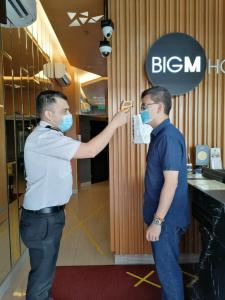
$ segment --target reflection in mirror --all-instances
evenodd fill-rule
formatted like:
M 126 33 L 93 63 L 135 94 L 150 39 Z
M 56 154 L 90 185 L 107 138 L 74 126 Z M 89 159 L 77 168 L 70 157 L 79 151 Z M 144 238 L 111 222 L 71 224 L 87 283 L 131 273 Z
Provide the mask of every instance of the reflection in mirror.
M 10 28 L 5 28 L 1 27 L 2 46 L 3 50 L 7 53 L 12 56 L 12 29 Z
M 20 252 L 21 254 L 27 249 L 22 240 L 20 236 L 20 241 L 19 239 L 20 245 Z M 22 209 L 19 209 L 19 220 L 21 216 Z M 19 199 L 22 204 L 23 201 L 23 194 Z
M 16 186 L 17 188 L 16 175 L 16 166 L 15 145 L 15 124 L 14 120 L 6 117 L 5 123 L 6 133 L 6 153 L 7 165 L 8 185 L 8 202 L 10 203 L 17 199 L 17 191 Z
M 3 85 L 4 99 L 5 119 L 6 141 L 6 158 L 7 164 L 8 186 L 8 202 L 10 203 L 18 198 L 17 191 L 17 175 L 16 154 L 16 142 L 15 131 L 16 127 L 14 109 L 15 109 L 14 96 L 15 85 L 14 83 L 13 72 L 12 57 L 6 53 L 4 53 L 3 58 Z
M 25 132 L 25 123 L 24 119 L 26 114 L 26 118 L 29 118 L 30 114 L 29 90 L 29 75 L 28 70 L 22 67 L 20 67 L 20 96 L 18 99 L 18 109 L 16 112 L 16 134 L 17 144 L 17 155 L 18 187 L 18 196 L 20 197 L 25 191 L 25 177 L 24 156 Z
M 17 147 L 17 160 L 18 180 L 18 196 L 20 197 L 25 191 L 25 176 L 24 157 L 24 148 L 25 138 L 24 125 L 24 121 L 22 120 L 17 119 L 16 122 L 16 127 Z
M 9 232 L 8 216 L 7 197 L 7 187 L 8 185 L 6 181 L 6 173 L 1 175 L 1 181 L 0 185 L 1 193 L 1 198 L 5 198 L 0 200 L 0 284 L 9 272 L 11 267 L 10 251 Z M 3 87 L 1 90 L 1 104 L 5 104 L 4 98 L 5 90 L 9 90 L 8 94 L 14 93 L 11 91 L 12 87 L 12 60 L 11 56 L 6 53 L 2 51 L 1 53 L 1 76 L 3 80 Z M 5 126 L 4 125 L 5 121 L 3 108 L 1 108 L 0 122 L 1 140 L 1 145 L 0 150 L 1 154 L 1 158 L 5 157 L 5 153 L 7 147 L 2 143 L 2 139 Z M 1 162 L 1 172 L 3 173 L 6 169 L 5 162 L 4 158 Z M 5 74 L 9 76 L 11 80 L 8 82 L 3 79 Z M 13 194 L 13 184 L 12 182 L 11 191 Z
M 1 213 L 0 220 L 0 243 L 1 247 L 0 264 L 0 284 L 9 272 L 11 267 L 10 262 L 10 253 L 9 234 L 9 226 L 7 218 L 7 215 L 3 216 Z

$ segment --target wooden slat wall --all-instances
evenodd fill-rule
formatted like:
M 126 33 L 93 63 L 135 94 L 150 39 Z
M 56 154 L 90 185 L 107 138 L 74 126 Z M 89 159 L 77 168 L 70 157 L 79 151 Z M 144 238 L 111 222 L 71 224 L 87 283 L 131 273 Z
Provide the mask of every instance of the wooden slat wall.
M 129 99 L 135 103 L 131 113 L 137 113 L 139 109 L 141 92 L 149 86 L 145 73 L 144 64 L 149 46 L 162 35 L 171 32 L 184 32 L 193 36 L 199 41 L 205 50 L 207 58 L 214 64 L 217 58 L 225 59 L 225 40 L 223 32 L 225 25 L 225 2 L 220 0 L 110 0 L 110 18 L 115 22 L 115 31 L 112 38 L 112 56 L 108 59 L 109 91 L 109 118 L 119 109 L 120 100 Z M 143 184 L 147 146 L 132 144 L 131 128 L 129 124 L 118 130 L 110 144 L 110 189 L 111 221 L 111 249 L 117 254 L 134 254 L 147 253 L 149 248 L 144 237 L 144 227 L 142 217 L 143 191 Z M 215 70 L 211 70 L 211 74 L 206 73 L 205 78 L 195 90 L 173 99 L 173 109 L 171 113 L 171 120 L 184 134 L 192 162 L 194 162 L 194 145 L 207 143 L 211 147 L 221 147 L 223 160 L 225 164 L 224 127 L 224 89 L 225 73 L 216 74 Z M 190 231 L 183 242 L 183 252 L 193 253 L 199 250 L 199 240 L 197 224 L 193 223 Z

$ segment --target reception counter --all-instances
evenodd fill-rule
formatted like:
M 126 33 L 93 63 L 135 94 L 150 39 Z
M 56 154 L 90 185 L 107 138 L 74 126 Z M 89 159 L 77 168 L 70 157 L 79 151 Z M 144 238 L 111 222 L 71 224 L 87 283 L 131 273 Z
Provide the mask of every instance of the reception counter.
M 202 247 L 199 262 L 199 280 L 192 286 L 192 300 L 225 300 L 225 184 L 213 179 L 204 178 L 201 174 L 190 174 L 188 177 L 189 191 L 192 207 L 192 212 L 193 216 L 199 223 L 200 227 Z

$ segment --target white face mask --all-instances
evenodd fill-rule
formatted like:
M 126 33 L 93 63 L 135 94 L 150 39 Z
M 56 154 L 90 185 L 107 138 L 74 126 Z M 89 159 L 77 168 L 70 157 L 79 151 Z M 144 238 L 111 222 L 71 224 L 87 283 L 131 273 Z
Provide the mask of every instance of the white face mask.
M 58 127 L 62 132 L 66 132 L 67 131 L 72 127 L 73 123 L 73 119 L 72 114 L 66 114 L 63 118 Z
M 139 115 L 133 115 L 133 143 L 138 144 L 148 144 L 150 143 L 150 139 L 151 131 L 153 130 L 151 126 L 148 124 L 143 123 L 141 116 L 141 114 L 137 114 Z

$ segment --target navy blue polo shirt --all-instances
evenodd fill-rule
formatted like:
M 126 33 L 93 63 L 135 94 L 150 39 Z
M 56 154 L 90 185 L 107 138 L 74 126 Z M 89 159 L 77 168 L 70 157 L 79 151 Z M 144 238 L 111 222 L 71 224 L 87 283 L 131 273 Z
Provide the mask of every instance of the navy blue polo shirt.
M 185 143 L 183 136 L 175 126 L 171 124 L 168 118 L 151 132 L 151 141 L 147 156 L 147 163 L 145 177 L 144 209 L 143 210 L 144 220 L 146 224 L 151 224 L 159 204 L 160 195 L 164 182 L 164 178 L 163 171 L 170 170 L 179 171 L 178 180 L 178 185 L 170 208 L 165 218 L 165 222 L 181 227 L 186 227 L 190 221 L 190 212 L 188 194 L 186 150 Z

